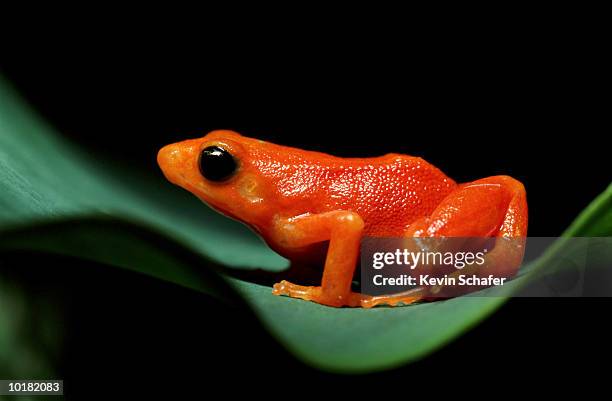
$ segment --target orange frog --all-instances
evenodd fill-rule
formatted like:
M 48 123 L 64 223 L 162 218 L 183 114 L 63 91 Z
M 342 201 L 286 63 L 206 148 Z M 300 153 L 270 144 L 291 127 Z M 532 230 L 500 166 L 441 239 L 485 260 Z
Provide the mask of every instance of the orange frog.
M 407 293 L 373 296 L 352 292 L 351 286 L 360 251 L 360 241 L 363 236 L 382 237 L 416 236 L 439 237 L 478 237 L 521 238 L 526 236 L 527 224 L 526 194 L 522 183 L 508 176 L 494 176 L 463 184 L 457 184 L 437 168 L 419 157 L 395 154 L 371 158 L 344 158 L 282 146 L 243 136 L 231 131 L 218 130 L 203 137 L 165 146 L 159 151 L 158 162 L 168 180 L 186 189 L 220 212 L 245 223 L 262 236 L 272 249 L 292 261 L 310 259 L 327 247 L 321 286 L 304 286 L 284 281 L 274 285 L 273 293 L 308 300 L 330 306 L 370 307 L 381 304 L 391 305 L 406 304 L 428 297 L 428 289 L 423 288 Z M 517 269 L 523 253 L 515 263 Z

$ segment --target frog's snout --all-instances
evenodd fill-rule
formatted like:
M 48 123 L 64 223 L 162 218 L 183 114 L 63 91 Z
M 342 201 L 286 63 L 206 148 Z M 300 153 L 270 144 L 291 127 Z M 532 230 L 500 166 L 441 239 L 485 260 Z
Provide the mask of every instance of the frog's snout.
M 174 184 L 180 185 L 184 181 L 189 155 L 189 147 L 186 147 L 182 142 L 166 145 L 160 149 L 157 156 L 157 161 L 159 166 L 167 179 Z

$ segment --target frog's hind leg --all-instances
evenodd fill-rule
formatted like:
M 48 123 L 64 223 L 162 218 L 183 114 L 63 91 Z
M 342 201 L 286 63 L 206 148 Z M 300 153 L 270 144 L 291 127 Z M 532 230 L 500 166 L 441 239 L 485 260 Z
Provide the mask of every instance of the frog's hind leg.
M 416 221 L 408 227 L 405 235 L 409 237 L 455 237 L 476 239 L 493 238 L 495 246 L 485 257 L 484 265 L 455 271 L 448 276 L 454 277 L 463 274 L 492 274 L 498 278 L 514 276 L 522 261 L 527 230 L 527 206 L 525 190 L 520 182 L 508 176 L 493 176 L 462 185 L 446 197 L 431 214 Z M 444 296 L 450 294 L 437 287 L 431 287 L 430 294 L 437 296 Z M 457 295 L 456 289 L 452 294 Z
M 508 176 L 493 176 L 461 185 L 444 199 L 431 214 L 412 223 L 405 232 L 405 236 L 430 237 L 509 237 L 514 238 L 526 236 L 527 226 L 527 206 L 524 186 L 518 181 Z

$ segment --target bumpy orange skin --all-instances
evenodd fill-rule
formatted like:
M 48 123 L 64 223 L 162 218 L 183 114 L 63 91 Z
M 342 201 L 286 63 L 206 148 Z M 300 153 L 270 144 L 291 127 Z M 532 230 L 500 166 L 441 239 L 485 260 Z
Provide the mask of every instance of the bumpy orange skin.
M 397 154 L 371 158 L 344 158 L 282 146 L 242 136 L 232 131 L 214 131 L 203 137 L 166 146 L 158 153 L 158 162 L 163 172 L 170 181 L 186 189 L 222 213 L 246 223 L 260 233 L 272 248 L 291 260 L 310 259 L 321 242 L 330 241 L 322 287 L 301 287 L 290 284 L 277 292 L 335 306 L 370 306 L 358 295 L 347 293 L 354 268 L 337 261 L 341 258 L 355 261 L 359 249 L 358 244 L 333 247 L 334 237 L 340 238 L 339 227 L 343 227 L 342 238 L 359 238 L 363 236 L 491 236 L 524 237 L 527 229 L 527 208 L 524 188 L 521 183 L 507 176 L 491 177 L 471 183 L 458 185 L 437 168 L 420 158 Z M 199 173 L 198 158 L 202 149 L 214 145 L 228 149 L 238 163 L 238 170 L 233 177 L 223 183 L 209 182 Z

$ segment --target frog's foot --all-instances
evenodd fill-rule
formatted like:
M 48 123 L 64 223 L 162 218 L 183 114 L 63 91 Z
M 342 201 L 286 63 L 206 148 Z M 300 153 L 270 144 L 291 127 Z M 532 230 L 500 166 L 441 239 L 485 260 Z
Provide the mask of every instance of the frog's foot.
M 314 302 L 324 305 L 338 307 L 345 306 L 352 306 L 347 304 L 348 299 L 343 299 L 343 297 L 338 297 L 334 298 L 324 293 L 321 286 L 304 286 L 291 283 L 283 279 L 282 281 L 273 285 L 273 295 L 282 295 Z
M 392 306 L 393 307 L 403 305 L 408 305 L 420 301 L 426 296 L 427 292 L 426 288 L 415 288 L 401 293 L 385 295 L 375 296 L 356 294 L 361 296 L 360 306 L 366 308 L 371 308 L 380 305 Z
M 424 298 L 426 290 L 421 289 L 417 289 L 397 294 L 378 296 L 373 296 L 350 292 L 347 297 L 339 297 L 333 298 L 325 295 L 320 286 L 307 286 L 297 285 L 284 280 L 274 285 L 273 290 L 273 295 L 282 295 L 314 302 L 329 306 L 338 307 L 344 306 L 370 308 L 380 305 L 396 306 L 401 305 L 407 305 L 418 301 Z
M 320 296 L 321 291 L 321 287 L 317 286 L 307 286 L 297 285 L 289 282 L 283 279 L 281 282 L 274 284 L 272 293 L 275 295 L 279 295 L 288 296 L 293 298 L 297 298 L 310 301 L 313 301 Z

